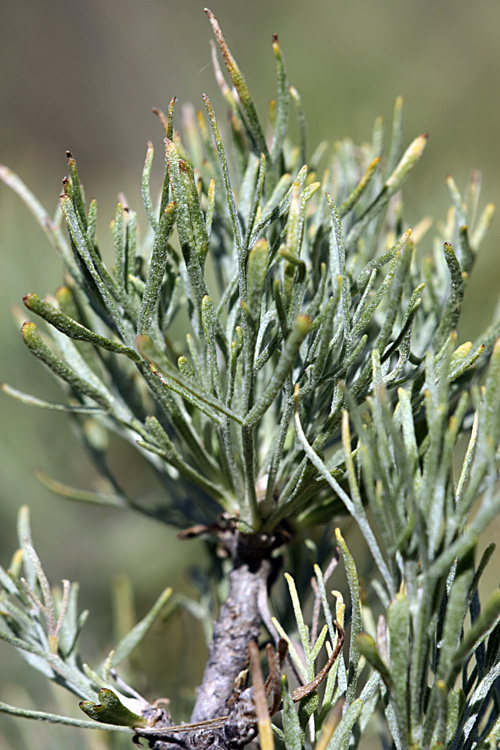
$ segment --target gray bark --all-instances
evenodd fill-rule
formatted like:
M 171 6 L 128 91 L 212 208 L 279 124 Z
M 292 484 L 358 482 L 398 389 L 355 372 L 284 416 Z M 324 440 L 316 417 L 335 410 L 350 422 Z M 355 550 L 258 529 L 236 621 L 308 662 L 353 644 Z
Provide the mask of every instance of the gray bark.
M 271 552 L 277 541 L 272 538 L 252 536 L 242 538 L 237 533 L 225 541 L 232 554 L 234 566 L 229 576 L 229 596 L 222 605 L 215 625 L 207 662 L 190 723 L 193 724 L 227 716 L 227 720 L 216 727 L 194 728 L 187 732 L 169 733 L 168 722 L 158 722 L 156 736 L 142 736 L 153 750 L 195 750 L 240 750 L 256 736 L 257 728 L 253 699 L 253 689 L 245 690 L 233 706 L 228 706 L 228 701 L 232 697 L 237 676 L 248 666 L 248 645 L 253 640 L 258 641 L 261 625 L 261 616 L 259 612 L 259 597 L 267 595 L 268 580 L 272 569 Z M 137 731 L 137 739 L 141 738 L 141 730 Z
M 260 632 L 261 622 L 258 606 L 259 593 L 266 587 L 271 567 L 268 559 L 247 562 L 239 561 L 229 576 L 229 595 L 227 601 L 222 605 L 218 619 L 215 624 L 213 636 L 209 649 L 209 656 L 191 720 L 197 722 L 227 714 L 227 701 L 231 696 L 237 675 L 248 665 L 248 645 L 251 640 L 257 640 Z

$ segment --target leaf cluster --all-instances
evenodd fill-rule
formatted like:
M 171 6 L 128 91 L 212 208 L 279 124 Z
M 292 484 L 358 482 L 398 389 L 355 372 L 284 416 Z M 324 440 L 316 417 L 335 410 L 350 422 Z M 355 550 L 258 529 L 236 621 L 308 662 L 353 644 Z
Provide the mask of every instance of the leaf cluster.
M 428 226 L 425 221 L 412 232 L 404 223 L 400 189 L 424 151 L 427 135 L 418 136 L 402 154 L 402 101 L 397 101 L 387 157 L 383 156 L 383 125 L 377 120 L 370 145 L 360 148 L 347 141 L 336 145 L 332 159 L 322 144 L 306 162 L 305 129 L 299 95 L 288 82 L 278 38 L 273 39 L 278 91 L 270 110 L 271 138 L 266 138 L 247 85 L 213 15 L 208 13 L 233 86 L 227 85 L 214 55 L 216 76 L 230 111 L 230 132 L 224 141 L 210 100 L 204 96 L 206 115 L 185 111 L 182 135 L 174 129 L 174 98 L 166 115 L 157 111 L 165 133 L 165 178 L 157 206 L 150 195 L 150 180 L 154 151 L 149 143 L 142 178 L 142 193 L 149 226 L 143 242 L 139 239 L 136 214 L 122 197 L 112 224 L 114 256 L 111 268 L 106 265 L 96 240 L 97 202 L 86 203 L 75 160 L 70 153 L 59 213 L 53 221 L 18 178 L 2 167 L 2 176 L 30 206 L 65 264 L 66 285 L 45 300 L 34 294 L 25 295 L 25 306 L 49 325 L 44 335 L 32 321 L 23 325 L 24 343 L 65 386 L 71 400 L 68 408 L 84 443 L 111 490 L 104 495 L 62 489 L 67 496 L 132 507 L 173 524 L 213 523 L 221 510 L 240 519 L 247 529 L 272 532 L 284 517 L 315 521 L 341 509 L 324 478 L 316 471 L 293 436 L 294 389 L 298 386 L 305 431 L 334 474 L 346 475 L 339 454 L 339 430 L 346 386 L 356 404 L 374 391 L 371 357 L 377 351 L 386 389 L 413 382 L 412 408 L 420 408 L 425 351 L 430 347 L 440 359 L 458 322 L 466 280 L 493 213 L 488 206 L 471 232 L 466 222 L 476 211 L 479 183 L 475 174 L 464 199 L 450 181 L 453 208 L 443 234 L 450 239 L 420 266 L 415 250 Z M 136 445 L 157 470 L 166 488 L 165 500 L 152 508 L 131 499 L 107 466 L 105 451 L 91 426 L 95 422 Z M 492 329 L 479 344 L 456 350 L 450 382 L 460 378 L 492 344 L 497 331 Z M 301 141 L 295 147 L 287 137 L 290 108 L 294 105 L 301 125 Z
M 24 507 L 20 510 L 18 522 L 19 549 L 15 552 L 8 570 L 0 569 L 0 638 L 13 646 L 28 663 L 47 678 L 80 698 L 82 710 L 107 728 L 132 732 L 124 727 L 144 726 L 143 709 L 149 704 L 117 676 L 116 667 L 124 663 L 139 644 L 155 620 L 163 613 L 172 593 L 172 588 L 166 588 L 146 615 L 122 638 L 97 670 L 91 669 L 82 659 L 79 648 L 79 640 L 88 615 L 87 609 L 79 613 L 78 602 L 79 585 L 63 579 L 61 588 L 51 586 L 32 542 L 28 509 Z M 99 728 L 96 722 L 23 709 L 0 702 L 0 712 L 45 721 L 92 729 Z

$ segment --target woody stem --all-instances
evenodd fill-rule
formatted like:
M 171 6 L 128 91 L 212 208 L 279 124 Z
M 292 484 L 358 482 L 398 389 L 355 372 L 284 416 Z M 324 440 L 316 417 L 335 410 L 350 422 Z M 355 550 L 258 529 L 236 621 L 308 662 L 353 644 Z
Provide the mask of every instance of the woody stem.
M 229 576 L 229 596 L 221 608 L 215 625 L 207 662 L 195 706 L 191 718 L 191 722 L 198 722 L 227 714 L 227 702 L 231 695 L 238 674 L 248 665 L 248 644 L 259 637 L 261 622 L 258 605 L 259 595 L 266 588 L 271 568 L 268 550 L 260 550 L 261 554 L 253 557 L 248 554 L 248 548 L 243 552 L 240 546 L 236 554 L 234 567 Z

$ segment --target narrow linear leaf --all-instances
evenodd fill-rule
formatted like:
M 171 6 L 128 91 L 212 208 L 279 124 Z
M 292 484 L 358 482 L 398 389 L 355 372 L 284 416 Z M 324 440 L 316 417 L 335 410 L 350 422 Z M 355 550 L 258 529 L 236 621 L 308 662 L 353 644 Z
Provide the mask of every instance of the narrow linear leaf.
M 115 507 L 120 508 L 126 507 L 133 504 L 121 496 L 98 492 L 94 492 L 73 488 L 50 477 L 44 472 L 40 470 L 36 472 L 37 479 L 52 492 L 65 498 L 81 502 Z
M 359 717 L 363 708 L 362 700 L 356 699 L 348 706 L 333 735 L 328 747 L 337 748 L 347 747 L 355 723 Z
M 350 592 L 352 613 L 351 620 L 351 634 L 349 648 L 348 684 L 346 697 L 349 705 L 354 698 L 356 689 L 358 666 L 360 655 L 357 645 L 357 637 L 360 635 L 362 627 L 361 618 L 361 608 L 359 584 L 359 579 L 355 562 L 347 546 L 339 528 L 335 528 L 335 535 L 337 543 L 343 560 Z
M 273 37 L 272 47 L 276 62 L 277 78 L 278 89 L 276 115 L 272 142 L 270 151 L 272 164 L 275 164 L 280 156 L 287 129 L 290 92 L 284 62 L 280 45 L 276 33 Z
M 25 393 L 3 382 L 0 387 L 3 392 L 7 395 L 29 406 L 33 406 L 44 409 L 69 413 L 99 415 L 103 415 L 109 412 L 98 407 L 74 405 L 52 402 L 47 401 Z
M 416 165 L 420 159 L 426 146 L 428 138 L 427 133 L 419 136 L 412 142 L 403 155 L 395 170 L 387 180 L 382 189 L 378 195 L 352 227 L 346 238 L 345 243 L 347 249 L 350 250 L 355 244 L 368 224 L 379 215 L 390 199 L 403 185 L 412 170 Z
M 156 235 L 158 231 L 158 224 L 156 219 L 150 192 L 150 179 L 154 155 L 154 148 L 152 143 L 148 140 L 146 155 L 143 169 L 141 185 L 141 189 L 144 206 L 151 226 Z
M 223 177 L 227 204 L 229 211 L 235 241 L 238 249 L 240 255 L 242 251 L 242 232 L 237 210 L 229 173 L 225 151 L 222 141 L 213 109 L 210 100 L 205 94 L 203 97 L 209 118 L 219 160 L 220 169 Z
M 139 354 L 129 347 L 101 336 L 90 330 L 59 310 L 48 302 L 40 298 L 38 295 L 30 293 L 23 296 L 23 301 L 26 307 L 31 311 L 37 314 L 60 331 L 72 339 L 84 341 L 94 344 L 102 348 L 115 353 L 123 354 L 133 361 L 138 362 L 140 359 Z
M 269 155 L 265 138 L 254 104 L 244 77 L 229 49 L 222 34 L 221 29 L 213 13 L 209 10 L 205 9 L 225 61 L 226 67 L 239 97 L 248 122 L 249 130 L 251 136 L 259 153 L 263 153 L 267 156 Z
M 82 378 L 52 352 L 42 339 L 35 324 L 29 322 L 25 322 L 22 328 L 22 334 L 24 342 L 30 351 L 48 367 L 57 376 L 73 387 L 79 392 L 93 399 L 107 410 L 110 408 L 110 401 L 107 394 L 103 388 L 99 389 Z
M 175 221 L 177 204 L 172 200 L 165 208 L 156 229 L 149 269 L 138 318 L 137 327 L 138 334 L 145 334 L 150 331 L 164 276 L 167 257 L 167 243 Z
M 219 421 L 219 413 L 241 424 L 243 420 L 217 399 L 204 392 L 187 378 L 181 375 L 162 353 L 158 351 L 149 336 L 141 335 L 137 338 L 137 347 L 142 356 L 150 362 L 153 367 L 153 372 L 165 386 L 184 398 L 216 421 Z
M 311 321 L 308 315 L 299 315 L 296 319 L 292 329 L 285 343 L 283 351 L 269 383 L 255 405 L 246 416 L 244 420 L 245 426 L 251 427 L 257 423 L 271 405 L 281 388 L 286 378 L 293 367 L 299 349 L 311 326 Z
M 391 603 L 387 612 L 387 625 L 390 637 L 390 648 L 391 674 L 394 688 L 391 692 L 391 698 L 399 729 L 399 735 L 403 747 L 408 747 L 408 717 L 407 710 L 408 702 L 407 697 L 408 675 L 411 656 L 410 649 L 410 611 L 408 599 L 402 594 L 397 594 L 395 598 Z
M 389 669 L 383 660 L 378 651 L 373 637 L 366 633 L 360 633 L 356 639 L 356 646 L 360 653 L 377 671 L 386 685 L 391 689 L 393 685 L 392 677 Z
M 338 210 L 339 219 L 342 219 L 356 204 L 367 189 L 381 162 L 381 157 L 377 157 L 371 161 L 359 183 L 349 196 L 339 205 Z
M 72 202 L 84 229 L 87 230 L 88 226 L 87 218 L 85 212 L 85 204 L 83 192 L 79 177 L 76 161 L 70 151 L 67 151 L 66 154 L 70 178 L 69 182 Z
M 161 613 L 164 607 L 172 595 L 172 588 L 168 586 L 161 594 L 150 610 L 140 622 L 136 624 L 132 630 L 120 640 L 114 650 L 112 661 L 113 666 L 117 666 L 127 658 L 142 640 L 153 623 Z
M 285 746 L 286 750 L 302 750 L 303 737 L 303 733 L 295 707 L 288 686 L 287 678 L 283 675 L 281 682 L 281 691 L 283 699 L 283 710 L 282 715 L 284 738 Z
M 23 718 L 39 721 L 85 729 L 104 730 L 118 732 L 124 732 L 130 735 L 134 732 L 130 727 L 111 724 L 102 723 L 58 715 L 40 711 L 35 711 L 12 706 L 0 701 L 0 712 Z
M 44 232 L 59 256 L 63 259 L 66 266 L 71 272 L 74 278 L 79 278 L 79 273 L 76 265 L 68 242 L 57 225 L 52 220 L 47 212 L 38 200 L 21 179 L 11 170 L 7 167 L 0 164 L 0 179 L 17 194 L 29 209 Z

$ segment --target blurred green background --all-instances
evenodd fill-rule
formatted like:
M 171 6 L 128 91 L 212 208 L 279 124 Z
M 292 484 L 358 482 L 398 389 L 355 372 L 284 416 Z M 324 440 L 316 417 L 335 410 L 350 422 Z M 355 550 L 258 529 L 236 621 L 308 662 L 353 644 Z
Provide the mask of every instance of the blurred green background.
M 275 88 L 271 35 L 278 32 L 290 79 L 301 94 L 307 118 L 309 147 L 324 139 L 369 140 L 374 119 L 380 113 L 390 121 L 395 96 L 403 94 L 406 114 L 405 143 L 424 130 L 430 132 L 429 148 L 405 192 L 409 226 L 426 214 L 441 219 L 449 203 L 444 181 L 450 172 L 462 190 L 472 167 L 483 170 L 483 207 L 488 200 L 500 203 L 500 1 L 494 0 L 254 0 L 248 3 L 212 0 L 211 4 L 264 117 Z M 65 150 L 70 149 L 77 159 L 88 197 L 97 197 L 100 214 L 100 242 L 104 246 L 119 191 L 125 192 L 132 207 L 141 207 L 139 183 L 147 139 L 154 140 L 157 150 L 157 179 L 161 173 L 162 132 L 150 109 L 155 106 L 165 109 L 172 95 L 201 107 L 201 94 L 206 91 L 223 113 L 210 63 L 211 31 L 200 0 L 86 0 L 82 2 L 25 0 L 19 3 L 2 0 L 0 30 L 0 160 L 18 173 L 52 213 L 66 170 Z M 130 577 L 140 616 L 165 584 L 189 589 L 189 566 L 203 551 L 196 543 L 180 543 L 173 532 L 138 517 L 66 503 L 50 494 L 33 476 L 38 467 L 73 486 L 93 487 L 94 475 L 64 416 L 31 409 L 0 395 L 0 562 L 6 566 L 15 547 L 15 520 L 18 507 L 25 502 L 31 506 L 35 542 L 51 580 L 76 579 L 82 583 L 82 604 L 92 609 L 86 645 L 90 662 L 112 645 L 110 590 L 117 575 Z M 0 380 L 49 399 L 59 399 L 58 387 L 25 350 L 10 312 L 26 292 L 51 293 L 61 281 L 61 266 L 28 211 L 8 189 L 0 185 L 1 321 Z M 181 614 L 171 628 L 158 626 L 141 654 L 151 681 L 143 686 L 150 698 L 174 692 L 200 678 L 201 630 Z M 469 286 L 461 339 L 475 336 L 492 315 L 500 282 L 498 255 L 500 224 L 497 219 Z M 39 705 L 43 681 L 34 679 L 19 658 L 0 643 L 0 700 Z M 112 444 L 113 462 L 135 494 L 161 492 L 148 470 L 128 449 Z M 54 748 L 52 738 L 73 737 L 60 729 L 36 729 L 36 745 L 15 732 L 12 721 L 0 718 L 0 747 L 9 735 L 12 748 Z M 53 708 L 50 694 L 41 700 L 46 710 Z M 20 690 L 30 679 L 31 697 Z

